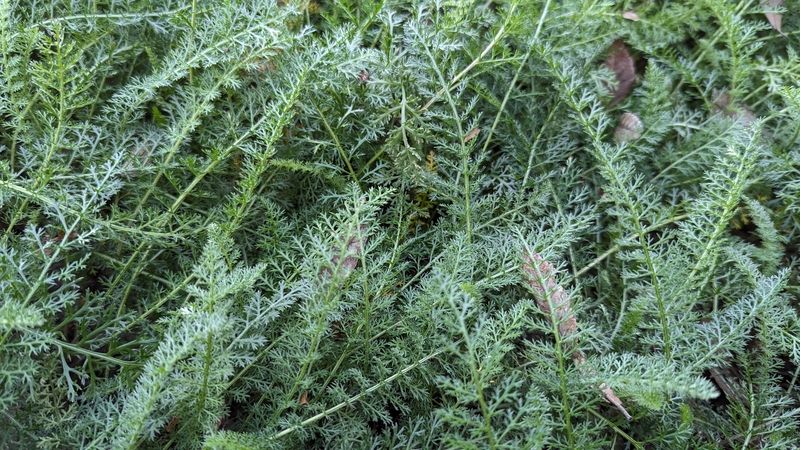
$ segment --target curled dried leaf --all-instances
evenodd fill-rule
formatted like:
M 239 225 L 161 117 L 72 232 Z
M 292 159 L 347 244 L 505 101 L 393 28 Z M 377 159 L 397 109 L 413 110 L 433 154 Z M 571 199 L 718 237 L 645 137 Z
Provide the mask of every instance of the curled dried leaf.
M 626 112 L 621 115 L 619 123 L 614 132 L 614 138 L 617 143 L 622 143 L 634 141 L 640 138 L 644 129 L 641 119 L 635 114 L 628 112 Z
M 636 79 L 636 72 L 633 58 L 626 44 L 621 40 L 616 40 L 610 48 L 605 64 L 610 70 L 614 72 L 617 83 L 611 90 L 613 91 L 612 105 L 617 103 L 626 98 L 631 92 Z
M 604 383 L 600 385 L 600 389 L 603 395 L 604 399 L 610 403 L 618 409 L 628 421 L 632 420 L 632 416 L 628 413 L 618 396 L 614 392 L 607 384 Z

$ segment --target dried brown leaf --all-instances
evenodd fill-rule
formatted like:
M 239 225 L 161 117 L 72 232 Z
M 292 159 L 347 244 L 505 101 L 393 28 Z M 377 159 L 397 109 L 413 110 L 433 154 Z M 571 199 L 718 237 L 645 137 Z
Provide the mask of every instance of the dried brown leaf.
M 640 138 L 644 129 L 644 126 L 640 118 L 635 114 L 628 112 L 626 112 L 621 115 L 619 123 L 614 132 L 614 138 L 617 143 L 631 142 Z
M 568 294 L 556 279 L 556 271 L 552 264 L 542 258 L 539 254 L 534 252 L 529 255 L 527 253 L 523 256 L 524 262 L 522 268 L 526 275 L 528 283 L 532 290 L 538 306 L 544 313 L 550 313 L 551 305 L 555 308 L 559 322 L 559 333 L 563 338 L 577 332 L 577 322 L 573 312 Z M 602 383 L 599 388 L 605 400 L 612 404 L 624 415 L 627 420 L 633 419 L 625 408 L 622 402 L 609 385 Z M 582 351 L 576 350 L 572 355 L 573 363 L 585 376 L 592 376 L 596 373 L 586 364 L 586 358 Z
M 551 312 L 551 305 L 555 308 L 556 316 L 559 322 L 559 334 L 564 337 L 577 332 L 577 323 L 571 305 L 569 296 L 562 286 L 556 280 L 556 270 L 549 262 L 544 260 L 538 253 L 533 253 L 525 259 L 523 269 L 528 275 L 528 282 L 536 298 L 537 304 L 542 311 L 548 314 Z
M 765 16 L 769 22 L 775 30 L 782 34 L 782 14 L 775 12 L 765 12 Z M 761 5 L 766 9 L 773 11 L 778 8 L 784 6 L 784 0 L 762 0 Z
M 615 104 L 626 98 L 632 90 L 636 79 L 636 72 L 633 58 L 626 44 L 621 40 L 616 40 L 610 48 L 605 64 L 615 75 L 617 81 L 616 86 L 612 87 L 613 96 L 611 104 Z
M 468 143 L 469 142 L 478 136 L 481 130 L 479 130 L 481 129 L 476 127 L 471 130 L 465 135 L 464 139 L 464 143 Z
M 604 399 L 610 403 L 618 409 L 628 421 L 632 420 L 632 416 L 628 413 L 618 396 L 614 392 L 607 384 L 603 383 L 600 387 L 600 389 L 603 395 Z

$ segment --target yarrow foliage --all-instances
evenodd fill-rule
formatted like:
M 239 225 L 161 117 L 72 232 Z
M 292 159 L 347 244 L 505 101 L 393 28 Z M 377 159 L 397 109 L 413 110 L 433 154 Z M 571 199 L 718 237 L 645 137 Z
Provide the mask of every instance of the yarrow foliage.
M 62 1 L 0 0 L 0 448 L 194 448 L 227 449 L 320 448 L 792 448 L 800 446 L 800 328 L 797 278 L 800 237 L 800 103 L 797 1 L 591 2 L 572 0 L 418 0 Z

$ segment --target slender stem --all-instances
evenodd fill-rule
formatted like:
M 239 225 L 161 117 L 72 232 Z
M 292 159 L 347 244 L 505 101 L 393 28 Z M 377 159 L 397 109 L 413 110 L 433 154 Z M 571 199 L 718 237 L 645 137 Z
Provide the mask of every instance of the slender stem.
M 340 142 L 338 137 L 330 125 L 325 114 L 321 111 L 316 103 L 312 103 L 317 112 L 326 130 L 333 141 L 334 145 L 338 152 L 340 157 L 344 162 L 353 181 L 360 187 L 360 182 L 351 164 L 350 160 Z
M 497 32 L 492 40 L 474 60 L 455 76 L 446 84 L 422 107 L 421 112 L 426 110 L 441 97 L 441 95 L 453 89 L 460 80 L 476 66 L 478 65 L 485 56 L 489 54 L 494 47 L 502 38 L 505 34 L 506 30 L 506 26 L 516 10 L 517 4 L 513 3 L 509 9 L 507 16 L 506 22 Z
M 534 43 L 537 41 L 550 6 L 551 0 L 547 0 L 545 4 L 531 42 L 529 47 L 525 55 L 513 77 L 505 94 L 486 139 L 482 151 L 486 152 L 492 137 L 502 115 L 505 109 L 507 103 L 520 75 L 532 53 Z
M 280 438 L 292 433 L 304 427 L 320 420 L 362 399 L 370 394 L 387 385 L 402 376 L 433 359 L 448 350 L 448 348 L 442 348 L 405 367 L 391 376 L 375 384 L 358 394 L 301 422 L 297 425 L 285 429 L 277 433 L 271 437 L 272 440 Z M 460 341 L 453 344 L 457 345 Z
M 140 19 L 167 16 L 176 14 L 190 7 L 188 6 L 184 6 L 179 8 L 171 10 L 146 13 L 126 13 L 94 14 L 89 14 L 75 15 L 52 18 L 29 26 L 29 28 L 36 28 L 62 22 L 65 22 L 81 20 L 114 19 Z
M 752 438 L 753 430 L 754 432 L 756 418 L 755 405 L 756 402 L 753 393 L 753 388 L 752 384 L 749 384 L 748 387 L 749 418 L 745 438 L 740 449 L 745 450 L 749 448 L 749 443 Z
M 93 357 L 121 366 L 136 366 L 141 364 L 137 362 L 126 361 L 115 358 L 107 354 L 94 351 L 77 346 L 57 339 L 52 339 L 50 342 L 66 350 L 89 357 Z
M 638 450 L 644 450 L 645 447 L 638 441 L 636 440 L 608 419 L 603 416 L 597 412 L 592 408 L 587 409 L 587 411 L 596 417 L 600 419 L 609 426 L 617 433 L 625 439 Z

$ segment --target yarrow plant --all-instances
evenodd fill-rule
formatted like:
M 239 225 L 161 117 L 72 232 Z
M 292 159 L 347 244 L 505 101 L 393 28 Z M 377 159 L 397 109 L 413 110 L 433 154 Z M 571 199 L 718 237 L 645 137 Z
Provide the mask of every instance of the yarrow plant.
M 192 0 L 51 1 L 0 0 L 0 448 L 195 448 L 222 449 L 325 448 L 570 448 L 791 448 L 800 446 L 800 337 L 798 271 L 800 233 L 800 39 L 797 1 L 703 0 L 693 2 L 504 0 Z

